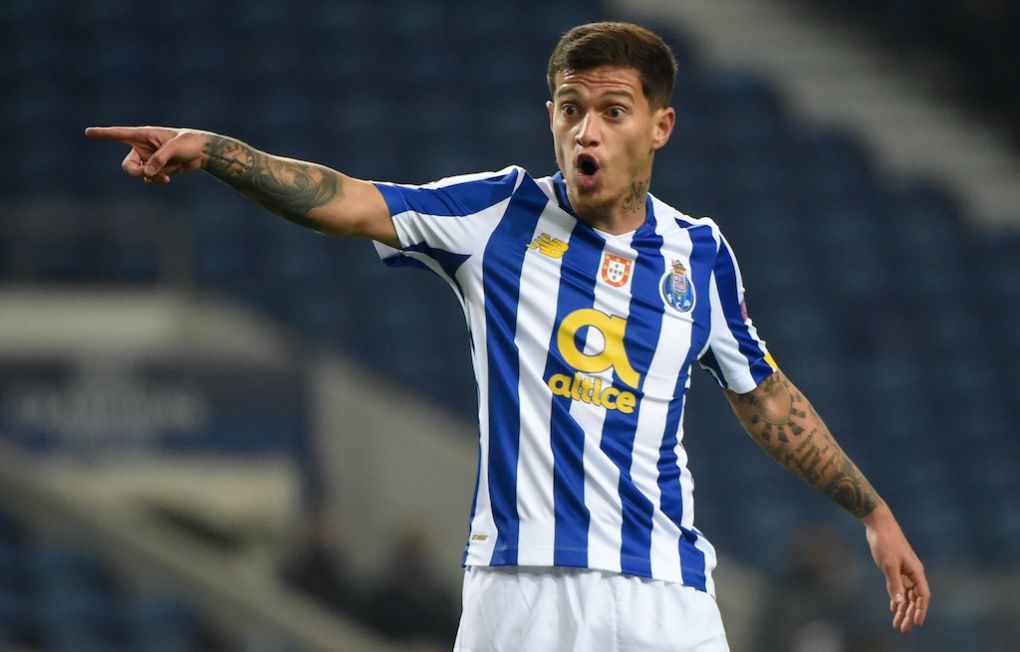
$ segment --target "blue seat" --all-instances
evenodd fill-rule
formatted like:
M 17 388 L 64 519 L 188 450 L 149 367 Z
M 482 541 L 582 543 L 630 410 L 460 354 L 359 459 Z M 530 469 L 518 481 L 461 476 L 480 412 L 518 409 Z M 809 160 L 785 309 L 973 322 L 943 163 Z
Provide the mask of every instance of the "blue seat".
M 114 592 L 116 583 L 110 571 L 94 556 L 83 550 L 64 547 L 47 543 L 35 549 L 32 564 L 41 587 L 45 590 L 72 587 L 84 590 L 93 589 L 110 593 Z
M 245 121 L 237 113 L 237 104 L 243 101 L 231 89 L 224 89 L 221 81 L 217 79 L 204 79 L 196 74 L 188 77 L 182 76 L 179 82 L 181 86 L 160 101 L 158 111 L 168 124 L 179 125 L 199 125 L 210 130 L 218 130 L 229 133 L 237 133 L 244 128 Z M 133 110 L 138 112 L 149 109 L 139 107 Z
M 399 45 L 411 42 L 433 41 L 440 35 L 450 30 L 448 20 L 453 19 L 442 4 L 419 3 L 413 0 L 389 0 L 387 10 L 386 29 L 379 35 L 387 45 Z
M 743 149 L 763 150 L 788 137 L 786 119 L 781 100 L 772 87 L 756 76 L 739 73 L 717 75 L 714 91 L 719 98 L 718 109 L 713 116 L 719 146 L 729 153 Z
M 859 196 L 863 188 L 870 188 L 872 179 L 872 169 L 870 157 L 853 134 L 836 128 L 802 129 L 796 145 L 798 161 L 797 172 L 801 180 L 803 191 L 819 198 L 839 202 Z
M 111 239 L 102 241 L 97 248 L 97 277 L 106 282 L 152 284 L 160 280 L 160 266 L 159 251 L 156 243 L 144 241 L 138 242 Z
M 1015 564 L 1020 557 L 1020 501 L 1015 497 L 1019 494 L 1015 492 L 1009 496 L 992 496 L 987 498 L 988 505 L 974 507 L 983 518 L 978 522 L 983 524 L 982 532 L 983 536 L 981 553 L 983 558 L 998 564 Z
M 0 642 L 4 636 L 33 630 L 35 626 L 35 615 L 31 606 L 31 594 L 25 591 L 12 589 L 5 587 L 0 590 Z
M 54 652 L 108 652 L 112 650 L 121 650 L 126 649 L 123 639 L 97 634 L 87 629 L 61 627 L 55 630 L 47 632 L 44 638 L 47 650 Z
M 753 486 L 753 495 L 745 497 L 741 512 L 735 515 L 740 523 L 744 524 L 746 530 L 742 537 L 735 542 L 742 558 L 760 568 L 773 570 L 782 568 L 789 554 L 790 535 L 803 520 L 797 500 L 793 499 L 787 490 L 778 485 L 774 489 L 766 492 L 759 486 Z
M 42 592 L 36 603 L 36 612 L 40 629 L 45 635 L 50 646 L 58 650 L 72 650 L 77 642 L 83 649 L 123 649 L 127 633 L 124 626 L 122 604 L 118 598 L 105 592 L 85 589 L 70 583 L 59 590 Z
M 126 612 L 127 625 L 135 648 L 141 652 L 189 652 L 193 649 L 196 625 L 196 618 L 192 607 L 179 598 L 149 590 L 139 594 L 127 605 Z
M 299 19 L 296 7 L 288 3 L 271 0 L 246 0 L 242 2 L 235 0 L 224 4 L 233 5 L 227 12 L 231 21 L 243 35 L 252 34 L 269 34 L 275 31 L 287 29 L 289 25 L 294 24 Z

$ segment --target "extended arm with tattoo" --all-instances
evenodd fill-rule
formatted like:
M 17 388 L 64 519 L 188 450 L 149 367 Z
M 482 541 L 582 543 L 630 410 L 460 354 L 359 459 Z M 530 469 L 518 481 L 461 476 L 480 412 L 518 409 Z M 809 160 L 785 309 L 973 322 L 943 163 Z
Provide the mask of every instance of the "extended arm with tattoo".
M 344 177 L 333 170 L 317 164 L 269 155 L 254 149 L 239 140 L 212 134 L 203 150 L 207 160 L 205 167 L 206 171 L 268 209 L 297 224 L 317 230 L 326 230 L 323 224 L 311 217 L 312 211 L 342 196 L 344 191 Z
M 204 131 L 158 127 L 95 127 L 85 130 L 88 137 L 119 141 L 131 146 L 131 150 L 121 165 L 128 174 L 154 185 L 165 185 L 176 175 L 202 169 L 268 209 L 302 226 L 326 233 L 371 238 L 395 247 L 399 245 L 385 201 L 373 184 L 343 174 L 322 165 L 273 155 L 257 150 L 236 139 Z
M 727 390 L 727 397 L 742 424 L 757 444 L 793 473 L 809 484 L 816 487 L 832 500 L 860 519 L 870 513 L 882 502 L 873 487 L 843 451 L 812 406 L 781 371 L 765 379 L 754 391 L 740 395 Z
M 727 389 L 727 398 L 743 426 L 759 446 L 786 468 L 861 520 L 866 530 L 866 537 L 876 564 L 885 575 L 894 627 L 907 634 L 914 625 L 923 625 L 931 595 L 923 566 L 906 539 L 891 511 L 865 477 L 844 452 L 810 403 L 781 371 L 776 371 L 750 392 L 739 395 Z

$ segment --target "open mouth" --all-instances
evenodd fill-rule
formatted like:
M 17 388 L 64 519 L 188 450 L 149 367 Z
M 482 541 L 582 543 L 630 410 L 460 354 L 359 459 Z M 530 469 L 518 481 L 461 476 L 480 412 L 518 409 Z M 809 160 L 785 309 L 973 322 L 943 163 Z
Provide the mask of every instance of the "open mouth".
M 579 182 L 584 186 L 590 186 L 594 184 L 600 167 L 596 159 L 592 156 L 588 154 L 582 154 L 577 157 L 576 166 Z

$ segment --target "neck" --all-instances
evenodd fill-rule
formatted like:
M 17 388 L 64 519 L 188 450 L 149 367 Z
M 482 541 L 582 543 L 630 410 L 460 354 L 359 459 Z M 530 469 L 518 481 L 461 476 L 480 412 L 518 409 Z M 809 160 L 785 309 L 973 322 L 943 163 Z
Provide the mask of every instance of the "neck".
M 610 234 L 616 235 L 634 231 L 642 225 L 647 218 L 646 200 L 648 192 L 649 179 L 631 181 L 631 185 L 622 196 L 604 206 L 590 206 L 574 197 L 569 197 L 572 193 L 568 190 L 568 196 L 579 218 L 588 226 Z
M 618 214 L 622 214 L 624 220 L 632 218 L 639 218 L 640 222 L 637 224 L 643 223 L 646 215 L 646 200 L 650 179 L 645 179 L 641 180 L 633 180 L 628 191 L 620 202 L 619 207 Z

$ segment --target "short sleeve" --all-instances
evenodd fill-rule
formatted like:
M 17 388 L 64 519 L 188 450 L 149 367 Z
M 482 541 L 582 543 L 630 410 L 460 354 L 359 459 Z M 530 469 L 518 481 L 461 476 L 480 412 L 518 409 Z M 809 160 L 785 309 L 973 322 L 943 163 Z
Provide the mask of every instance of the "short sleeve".
M 726 240 L 720 234 L 718 250 L 712 274 L 710 298 L 712 303 L 711 326 L 707 348 L 699 360 L 700 365 L 714 376 L 721 386 L 739 393 L 749 392 L 778 369 L 775 362 L 748 315 L 744 298 L 744 287 L 737 262 Z
M 519 177 L 524 172 L 515 166 L 500 171 L 453 177 L 422 186 L 403 185 L 377 182 L 376 186 L 382 194 L 391 215 L 401 248 L 396 249 L 376 243 L 377 251 L 384 261 L 392 265 L 431 263 L 424 266 L 431 268 L 438 264 L 449 273 L 449 266 L 457 266 L 484 244 L 487 234 L 505 211 L 510 199 L 519 183 Z

